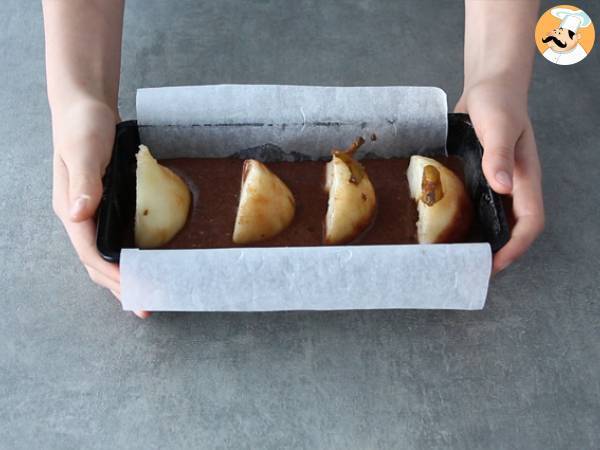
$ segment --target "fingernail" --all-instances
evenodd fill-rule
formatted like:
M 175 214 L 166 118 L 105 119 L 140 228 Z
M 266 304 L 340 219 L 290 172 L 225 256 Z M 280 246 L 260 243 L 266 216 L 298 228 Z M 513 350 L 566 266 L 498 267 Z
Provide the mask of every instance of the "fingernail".
M 505 270 L 511 263 L 510 261 L 508 262 L 506 262 L 502 265 L 498 267 L 497 266 L 496 273 L 499 273 Z
M 147 312 L 145 311 L 134 311 L 134 313 L 137 317 L 141 319 L 145 319 L 148 318 Z
M 71 216 L 76 216 L 80 214 L 85 208 L 90 197 L 87 195 L 80 195 L 75 201 L 71 207 L 70 212 Z
M 512 179 L 510 175 L 505 171 L 500 171 L 495 174 L 496 181 L 497 181 L 504 186 L 509 187 L 507 188 L 512 188 Z

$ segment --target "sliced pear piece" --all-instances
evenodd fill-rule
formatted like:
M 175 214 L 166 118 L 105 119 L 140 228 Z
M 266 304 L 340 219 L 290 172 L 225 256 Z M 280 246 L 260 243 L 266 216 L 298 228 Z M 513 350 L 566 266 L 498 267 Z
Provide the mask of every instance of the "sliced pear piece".
M 411 197 L 416 201 L 419 218 L 417 222 L 417 235 L 419 243 L 446 243 L 459 242 L 465 238 L 471 225 L 472 219 L 472 206 L 463 183 L 456 174 L 434 159 L 421 156 L 412 156 L 407 171 L 407 175 Z
M 354 241 L 364 233 L 373 222 L 376 212 L 377 203 L 374 189 L 364 168 L 359 162 L 354 159 L 354 155 L 360 146 L 364 143 L 364 139 L 358 138 L 347 150 L 334 150 L 331 161 L 326 165 L 326 180 L 325 189 L 329 194 L 327 211 L 325 221 L 325 232 L 324 243 L 329 244 L 342 244 Z
M 256 160 L 245 160 L 243 165 L 241 191 L 233 235 L 233 243 L 238 244 L 248 244 L 268 239 L 277 235 L 290 225 L 294 217 L 295 211 L 295 198 L 283 181 L 272 172 L 263 164 Z
M 189 189 L 183 180 L 169 169 L 161 165 L 154 159 L 146 145 L 140 145 L 137 155 L 136 185 L 135 240 L 136 246 L 140 248 L 154 248 L 159 247 L 167 243 L 179 232 L 186 222 L 190 208 L 191 196 Z

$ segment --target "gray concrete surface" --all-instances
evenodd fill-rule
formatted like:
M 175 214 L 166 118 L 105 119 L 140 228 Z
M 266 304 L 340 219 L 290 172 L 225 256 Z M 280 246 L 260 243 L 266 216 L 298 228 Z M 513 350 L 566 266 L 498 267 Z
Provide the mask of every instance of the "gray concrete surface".
M 322 448 L 591 449 L 600 447 L 600 192 L 600 47 L 576 67 L 556 67 L 537 56 L 530 106 L 542 158 L 548 230 L 525 257 L 492 283 L 486 309 L 479 312 L 378 311 L 364 312 L 245 314 L 159 314 L 145 322 L 123 312 L 107 292 L 90 284 L 51 208 L 51 143 L 49 114 L 45 97 L 42 20 L 39 2 L 4 0 L 0 9 L 0 207 L 3 225 L 0 229 L 0 445 L 1 449 L 68 448 Z M 461 90 L 463 15 L 461 2 L 335 1 L 130 1 L 126 11 L 121 98 L 122 117 L 133 118 L 136 87 L 210 83 L 253 82 L 356 85 L 410 84 L 442 86 L 453 103 Z M 578 2 L 600 26 L 600 5 L 595 1 Z

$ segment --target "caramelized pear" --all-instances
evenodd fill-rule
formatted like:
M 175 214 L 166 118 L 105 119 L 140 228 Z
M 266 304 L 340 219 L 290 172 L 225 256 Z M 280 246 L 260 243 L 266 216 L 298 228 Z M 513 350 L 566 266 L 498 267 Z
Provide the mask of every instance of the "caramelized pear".
M 375 217 L 377 204 L 375 192 L 370 180 L 363 166 L 353 158 L 358 149 L 365 141 L 359 137 L 347 150 L 333 150 L 332 159 L 326 166 L 326 180 L 325 189 L 329 193 L 328 204 L 325 222 L 325 232 L 324 243 L 329 244 L 342 244 L 354 241 L 369 228 Z
M 153 157 L 146 146 L 140 145 L 137 155 L 136 184 L 135 245 L 140 248 L 154 248 L 162 246 L 171 240 L 185 224 L 190 209 L 191 197 L 190 191 L 182 179 L 169 169 L 159 164 Z
M 411 196 L 417 203 L 418 216 L 417 227 L 418 243 L 446 243 L 459 242 L 465 238 L 472 221 L 472 206 L 463 183 L 456 174 L 437 161 L 423 156 L 411 156 L 407 174 Z
M 295 198 L 283 181 L 272 172 L 263 164 L 255 160 L 245 160 L 242 175 L 241 191 L 233 235 L 233 242 L 237 244 L 248 244 L 268 239 L 278 234 L 288 227 L 294 218 L 295 210 Z

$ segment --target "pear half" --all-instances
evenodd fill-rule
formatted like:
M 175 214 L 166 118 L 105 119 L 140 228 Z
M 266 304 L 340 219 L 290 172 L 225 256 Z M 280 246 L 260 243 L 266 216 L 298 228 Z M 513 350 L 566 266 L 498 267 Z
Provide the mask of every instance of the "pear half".
M 364 143 L 364 139 L 358 138 L 347 150 L 333 150 L 332 159 L 326 166 L 326 180 L 325 189 L 329 194 L 327 211 L 325 221 L 325 232 L 324 243 L 329 244 L 343 244 L 353 241 L 366 231 L 373 221 L 376 213 L 377 202 L 375 192 L 370 180 L 363 166 L 357 161 L 353 157 L 358 148 Z
M 171 240 L 185 224 L 190 209 L 191 197 L 190 191 L 184 181 L 169 169 L 159 164 L 146 146 L 140 145 L 137 155 L 136 184 L 135 240 L 136 246 L 140 248 L 154 248 L 162 246 Z
M 256 160 L 246 160 L 243 165 L 241 191 L 233 235 L 233 243 L 238 244 L 248 244 L 268 239 L 275 236 L 288 227 L 294 218 L 295 210 L 295 198 L 283 181 L 272 172 L 263 164 Z
M 459 242 L 465 238 L 469 230 L 472 220 L 472 206 L 463 183 L 456 174 L 434 159 L 421 156 L 412 156 L 407 171 L 407 175 L 411 197 L 417 202 L 418 217 L 417 226 L 418 243 L 446 243 Z

